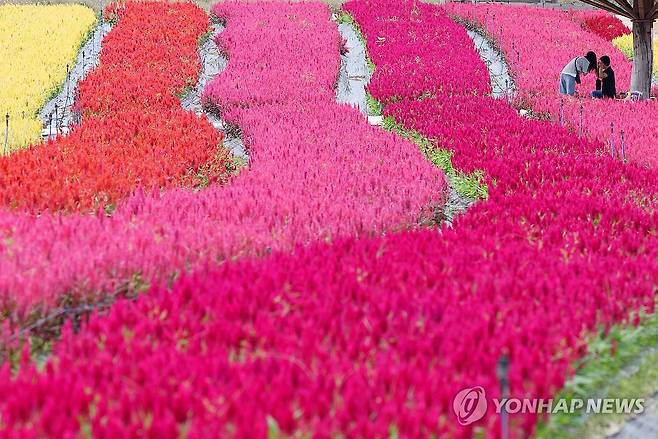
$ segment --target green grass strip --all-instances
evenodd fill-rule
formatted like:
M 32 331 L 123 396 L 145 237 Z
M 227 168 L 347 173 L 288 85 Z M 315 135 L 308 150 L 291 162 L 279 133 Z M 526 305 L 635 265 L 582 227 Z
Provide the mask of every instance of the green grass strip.
M 600 332 L 588 341 L 589 353 L 576 364 L 577 372 L 555 398 L 565 398 L 569 401 L 574 398 L 584 399 L 593 398 L 648 398 L 658 391 L 658 319 L 658 312 L 651 315 L 642 314 L 638 326 L 623 324 L 613 326 L 606 337 Z M 583 439 L 606 436 L 610 429 L 615 430 L 631 415 L 617 414 L 591 414 L 586 416 L 560 413 L 552 415 L 548 421 L 539 425 L 537 439 L 566 439 L 576 437 Z
M 464 173 L 455 169 L 452 163 L 452 151 L 438 147 L 435 142 L 415 130 L 407 129 L 402 125 L 396 122 L 392 116 L 387 116 L 382 123 L 382 128 L 388 131 L 392 131 L 402 137 L 411 141 L 417 145 L 425 157 L 438 167 L 444 171 L 449 180 L 451 185 L 460 196 L 475 200 L 484 200 L 488 198 L 488 188 L 483 182 L 484 172 L 479 169 L 469 174 Z

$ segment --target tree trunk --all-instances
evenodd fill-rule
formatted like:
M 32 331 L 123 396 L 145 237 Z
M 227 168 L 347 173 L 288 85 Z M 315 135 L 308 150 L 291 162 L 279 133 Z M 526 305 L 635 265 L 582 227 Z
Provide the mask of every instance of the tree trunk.
M 633 34 L 634 54 L 631 87 L 631 91 L 638 91 L 642 93 L 642 99 L 647 99 L 650 95 L 653 61 L 652 38 L 652 21 L 633 21 Z

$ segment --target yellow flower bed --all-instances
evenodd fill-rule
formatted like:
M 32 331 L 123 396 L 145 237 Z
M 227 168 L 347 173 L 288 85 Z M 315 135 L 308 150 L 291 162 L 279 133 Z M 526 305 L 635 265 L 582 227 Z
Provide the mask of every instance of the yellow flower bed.
M 613 45 L 619 49 L 628 59 L 633 59 L 633 39 L 632 34 L 628 34 L 615 38 L 613 41 Z M 654 55 L 652 73 L 653 71 L 653 75 L 658 76 L 658 58 L 657 54 L 658 46 L 658 40 L 654 39 L 653 44 Z
M 0 5 L 0 154 L 4 154 L 5 136 L 5 117 L 9 113 L 9 123 L 8 150 L 14 150 L 39 141 L 43 123 L 38 117 L 38 113 L 45 103 L 65 80 L 67 64 L 73 65 L 79 49 L 84 39 L 93 28 L 96 22 L 96 16 L 90 8 L 80 5 Z

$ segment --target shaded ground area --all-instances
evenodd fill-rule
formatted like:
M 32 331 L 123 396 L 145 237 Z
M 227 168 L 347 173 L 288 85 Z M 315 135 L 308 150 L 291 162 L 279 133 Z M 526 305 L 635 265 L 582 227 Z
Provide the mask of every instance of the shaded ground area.
M 658 391 L 645 403 L 645 410 L 643 414 L 629 420 L 625 423 L 619 432 L 608 436 L 611 439 L 649 439 L 658 437 Z

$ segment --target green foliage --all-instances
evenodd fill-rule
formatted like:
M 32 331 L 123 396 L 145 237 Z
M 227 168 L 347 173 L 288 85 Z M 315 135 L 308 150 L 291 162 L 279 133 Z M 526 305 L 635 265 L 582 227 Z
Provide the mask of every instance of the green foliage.
M 355 27 L 357 26 L 357 25 L 351 14 L 345 11 L 341 11 L 338 16 L 336 20 L 338 24 L 349 24 Z
M 111 216 L 116 210 L 117 205 L 112 203 L 111 203 L 104 205 L 103 209 L 106 216 Z
M 236 176 L 240 171 L 243 168 L 248 164 L 247 160 L 241 157 L 235 156 L 231 156 L 229 160 L 226 161 L 226 171 Z
M 376 116 L 381 116 L 383 112 L 383 104 L 371 95 L 372 94 L 367 93 L 366 98 L 367 110 L 369 115 Z
M 481 170 L 476 170 L 469 174 L 462 173 L 461 171 L 457 172 L 452 178 L 452 184 L 458 194 L 467 198 L 476 200 L 477 199 L 488 199 L 488 187 L 483 183 L 484 177 L 484 172 Z
M 640 324 L 636 327 L 632 325 L 614 325 L 605 337 L 603 330 L 590 339 L 588 343 L 589 353 L 575 365 L 577 372 L 556 397 L 570 400 L 574 398 L 645 398 L 655 393 L 658 389 L 658 320 L 658 313 L 651 315 L 641 314 Z M 609 426 L 623 422 L 624 414 L 612 414 L 583 416 L 560 413 L 552 416 L 548 421 L 539 425 L 537 437 L 543 439 L 582 437 L 587 438 L 604 436 Z
M 277 421 L 271 416 L 267 416 L 266 420 L 268 429 L 268 439 L 283 439 L 284 436 L 282 434 L 278 425 Z
M 399 432 L 397 426 L 394 424 L 390 426 L 389 431 L 389 439 L 399 439 Z
M 213 31 L 212 30 L 208 30 L 199 36 L 197 40 L 197 43 L 199 47 L 203 46 L 205 43 L 209 41 L 213 33 Z
M 194 78 L 186 78 L 186 82 L 184 86 L 179 89 L 174 91 L 174 94 L 178 99 L 183 100 L 194 90 L 195 86 L 194 82 L 195 82 Z

